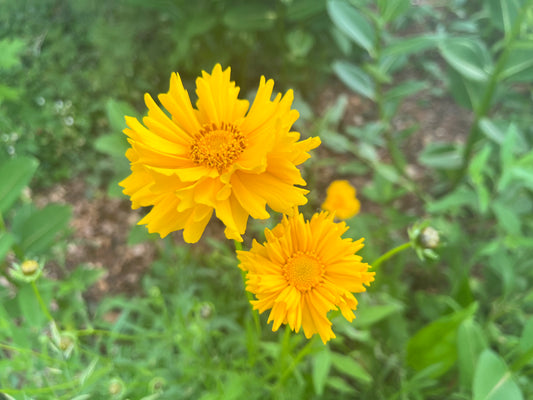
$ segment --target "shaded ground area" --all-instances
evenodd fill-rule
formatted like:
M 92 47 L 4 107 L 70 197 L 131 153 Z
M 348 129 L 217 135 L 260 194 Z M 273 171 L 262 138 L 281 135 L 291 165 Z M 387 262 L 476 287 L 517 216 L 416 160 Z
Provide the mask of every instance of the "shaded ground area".
M 131 210 L 129 200 L 110 198 L 103 194 L 87 198 L 87 184 L 82 180 L 74 180 L 56 186 L 49 190 L 36 196 L 38 207 L 50 202 L 71 204 L 73 211 L 71 226 L 73 231 L 68 243 L 65 266 L 68 271 L 81 264 L 96 268 L 102 268 L 105 272 L 101 279 L 91 289 L 89 297 L 98 298 L 107 293 L 123 293 L 131 295 L 139 291 L 142 277 L 157 255 L 156 245 L 150 242 L 128 246 L 127 241 L 130 230 L 142 216 L 138 210 Z M 445 98 L 427 98 L 423 93 L 404 101 L 394 126 L 399 130 L 416 123 L 420 128 L 405 142 L 404 148 L 409 159 L 409 167 L 414 178 L 418 180 L 424 180 L 424 168 L 417 164 L 416 156 L 430 141 L 446 141 L 451 142 L 462 141 L 467 134 L 471 121 L 470 112 L 459 108 L 452 100 Z M 348 125 L 361 125 L 373 119 L 373 105 L 348 92 L 349 99 L 343 120 Z M 324 91 L 323 96 L 318 100 L 321 104 L 317 109 L 324 110 L 338 98 L 339 91 Z M 334 169 L 330 171 L 322 171 L 316 178 L 320 186 L 327 186 L 331 180 L 336 178 Z M 223 237 L 223 227 L 211 222 L 206 233 Z M 352 183 L 359 188 L 370 178 L 362 176 L 351 179 Z M 60 269 L 52 264 L 46 267 L 52 275 L 60 275 Z M 368 200 L 362 199 L 365 208 L 369 211 L 373 208 Z M 180 234 L 175 234 L 179 241 Z
M 156 256 L 156 249 L 153 243 L 148 242 L 129 246 L 127 243 L 129 232 L 141 217 L 139 211 L 131 209 L 129 200 L 110 198 L 104 195 L 87 199 L 86 184 L 83 180 L 74 180 L 55 186 L 50 190 L 37 196 L 36 202 L 41 204 L 51 202 L 71 205 L 73 214 L 71 222 L 72 234 L 68 241 L 65 263 L 66 268 L 70 270 L 81 264 L 94 268 L 100 268 L 105 271 L 101 279 L 90 290 L 89 296 L 99 297 L 105 293 L 120 293 L 132 294 L 138 292 L 141 278 L 144 273 Z M 47 268 L 51 273 L 60 275 L 61 269 L 52 262 Z

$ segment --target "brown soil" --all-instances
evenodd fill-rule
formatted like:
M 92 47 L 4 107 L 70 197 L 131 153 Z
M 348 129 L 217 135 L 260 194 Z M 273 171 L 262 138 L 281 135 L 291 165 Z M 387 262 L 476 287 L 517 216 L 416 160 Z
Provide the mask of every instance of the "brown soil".
M 67 270 L 71 270 L 82 264 L 90 268 L 101 268 L 104 272 L 100 280 L 90 289 L 89 297 L 97 298 L 106 293 L 120 293 L 133 294 L 139 291 L 141 278 L 157 254 L 154 243 L 148 242 L 128 246 L 127 241 L 130 230 L 142 217 L 138 210 L 132 210 L 129 200 L 112 198 L 102 194 L 87 198 L 87 185 L 82 179 L 76 179 L 53 187 L 52 189 L 38 195 L 36 199 L 37 206 L 48 203 L 71 204 L 73 215 L 70 224 L 73 234 L 69 236 L 64 264 Z M 62 268 L 58 266 L 56 262 L 50 262 L 46 269 L 53 275 L 61 275 Z

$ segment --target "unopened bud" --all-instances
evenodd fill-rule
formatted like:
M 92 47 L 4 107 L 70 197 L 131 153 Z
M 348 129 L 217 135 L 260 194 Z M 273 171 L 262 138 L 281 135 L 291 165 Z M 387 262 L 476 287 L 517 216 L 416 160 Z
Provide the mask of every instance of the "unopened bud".
M 25 260 L 21 265 L 21 269 L 22 273 L 26 276 L 30 276 L 34 274 L 39 268 L 39 264 L 37 261 L 33 260 Z
M 423 229 L 419 237 L 420 244 L 425 248 L 434 249 L 439 245 L 439 239 L 440 239 L 438 231 L 433 228 L 429 226 Z
M 124 383 L 119 379 L 115 378 L 110 381 L 109 388 L 108 387 L 109 393 L 113 396 L 117 396 L 121 395 L 124 391 L 125 387 L 124 388 Z

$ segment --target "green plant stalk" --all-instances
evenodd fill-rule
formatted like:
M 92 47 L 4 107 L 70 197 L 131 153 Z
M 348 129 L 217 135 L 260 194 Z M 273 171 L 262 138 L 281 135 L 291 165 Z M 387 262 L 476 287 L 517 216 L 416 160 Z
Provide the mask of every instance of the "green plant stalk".
M 399 157 L 400 152 L 393 135 L 391 127 L 391 118 L 387 117 L 385 110 L 383 87 L 379 79 L 374 78 L 375 92 L 375 101 L 378 107 L 379 119 L 385 123 L 385 127 L 384 134 L 386 142 L 387 150 L 391 158 L 393 166 L 401 177 L 407 178 L 401 161 Z M 376 35 L 376 39 L 374 44 L 375 50 L 374 54 L 370 54 L 373 60 L 375 69 L 378 69 L 378 66 L 382 51 L 382 30 L 386 28 L 377 21 L 374 21 L 374 30 Z
M 76 330 L 72 331 L 77 337 L 86 336 L 106 336 L 117 339 L 122 340 L 132 341 L 143 340 L 147 338 L 156 339 L 164 339 L 168 337 L 168 335 L 158 334 L 149 334 L 145 333 L 137 335 L 133 335 L 123 334 L 111 331 L 99 329 L 85 329 L 83 330 Z
M 390 250 L 371 263 L 372 268 L 377 269 L 384 262 L 396 254 L 408 248 L 412 247 L 412 243 L 411 242 L 407 242 L 394 248 Z
M 254 322 L 255 327 L 258 338 L 260 338 L 262 333 L 261 325 L 260 323 L 258 314 L 255 311 L 252 305 L 251 310 L 251 311 Z M 236 251 L 242 251 L 242 243 L 235 240 L 234 239 L 235 247 Z M 251 304 L 253 303 L 251 303 L 254 299 L 252 294 L 245 289 L 246 294 L 248 302 Z M 241 270 L 241 274 L 244 286 L 246 289 L 246 272 Z
M 55 322 L 47 307 L 42 298 L 36 284 L 35 285 L 35 281 L 32 281 L 31 284 L 36 297 L 39 304 L 44 314 L 50 322 Z
M 22 394 L 26 395 L 31 394 L 41 394 L 49 392 L 54 392 L 57 390 L 67 390 L 71 388 L 80 386 L 80 379 L 76 377 L 76 379 L 66 382 L 46 387 L 38 388 L 14 389 L 0 389 L 0 394 L 4 393 L 9 395 Z M 109 373 L 109 368 L 105 368 L 95 372 L 91 377 L 91 381 L 98 380 L 102 376 Z
M 276 384 L 276 388 L 280 388 L 282 384 L 283 384 L 303 358 L 308 354 L 312 352 L 313 345 L 317 335 L 315 334 L 308 341 L 304 347 L 300 350 L 294 358 L 292 362 L 286 370 L 285 370 Z
M 451 191 L 457 187 L 464 177 L 467 171 L 474 147 L 478 139 L 480 130 L 479 125 L 480 120 L 488 114 L 498 82 L 501 74 L 509 56 L 510 50 L 520 31 L 524 19 L 527 14 L 528 8 L 532 5 L 533 1 L 529 0 L 518 15 L 514 23 L 498 60 L 488 82 L 480 105 L 474 110 L 475 114 L 475 119 L 469 132 L 463 153 L 461 168 L 456 175 L 452 185 Z
M 2 213 L 0 213 L 0 232 L 5 232 L 6 230 L 6 228 Z

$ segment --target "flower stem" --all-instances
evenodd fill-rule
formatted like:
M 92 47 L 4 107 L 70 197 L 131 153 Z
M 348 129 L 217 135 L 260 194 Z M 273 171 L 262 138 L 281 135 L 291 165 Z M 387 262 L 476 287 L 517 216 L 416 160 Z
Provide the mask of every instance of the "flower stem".
M 412 246 L 412 242 L 407 242 L 390 250 L 371 263 L 371 266 L 375 269 L 376 269 L 384 262 L 396 254 Z
M 54 319 L 50 313 L 48 309 L 41 296 L 36 284 L 35 285 L 35 281 L 32 281 L 31 284 L 36 297 L 41 309 L 45 315 L 50 321 L 50 322 L 54 322 Z
M 262 332 L 258 314 L 254 311 L 252 306 L 251 311 L 258 339 L 259 338 L 260 338 Z M 234 239 L 235 247 L 236 251 L 242 251 L 242 243 L 235 240 Z M 248 302 L 251 304 L 251 303 L 254 299 L 252 293 L 249 292 L 245 290 Z M 246 289 L 246 272 L 241 270 L 241 274 L 244 286 Z

